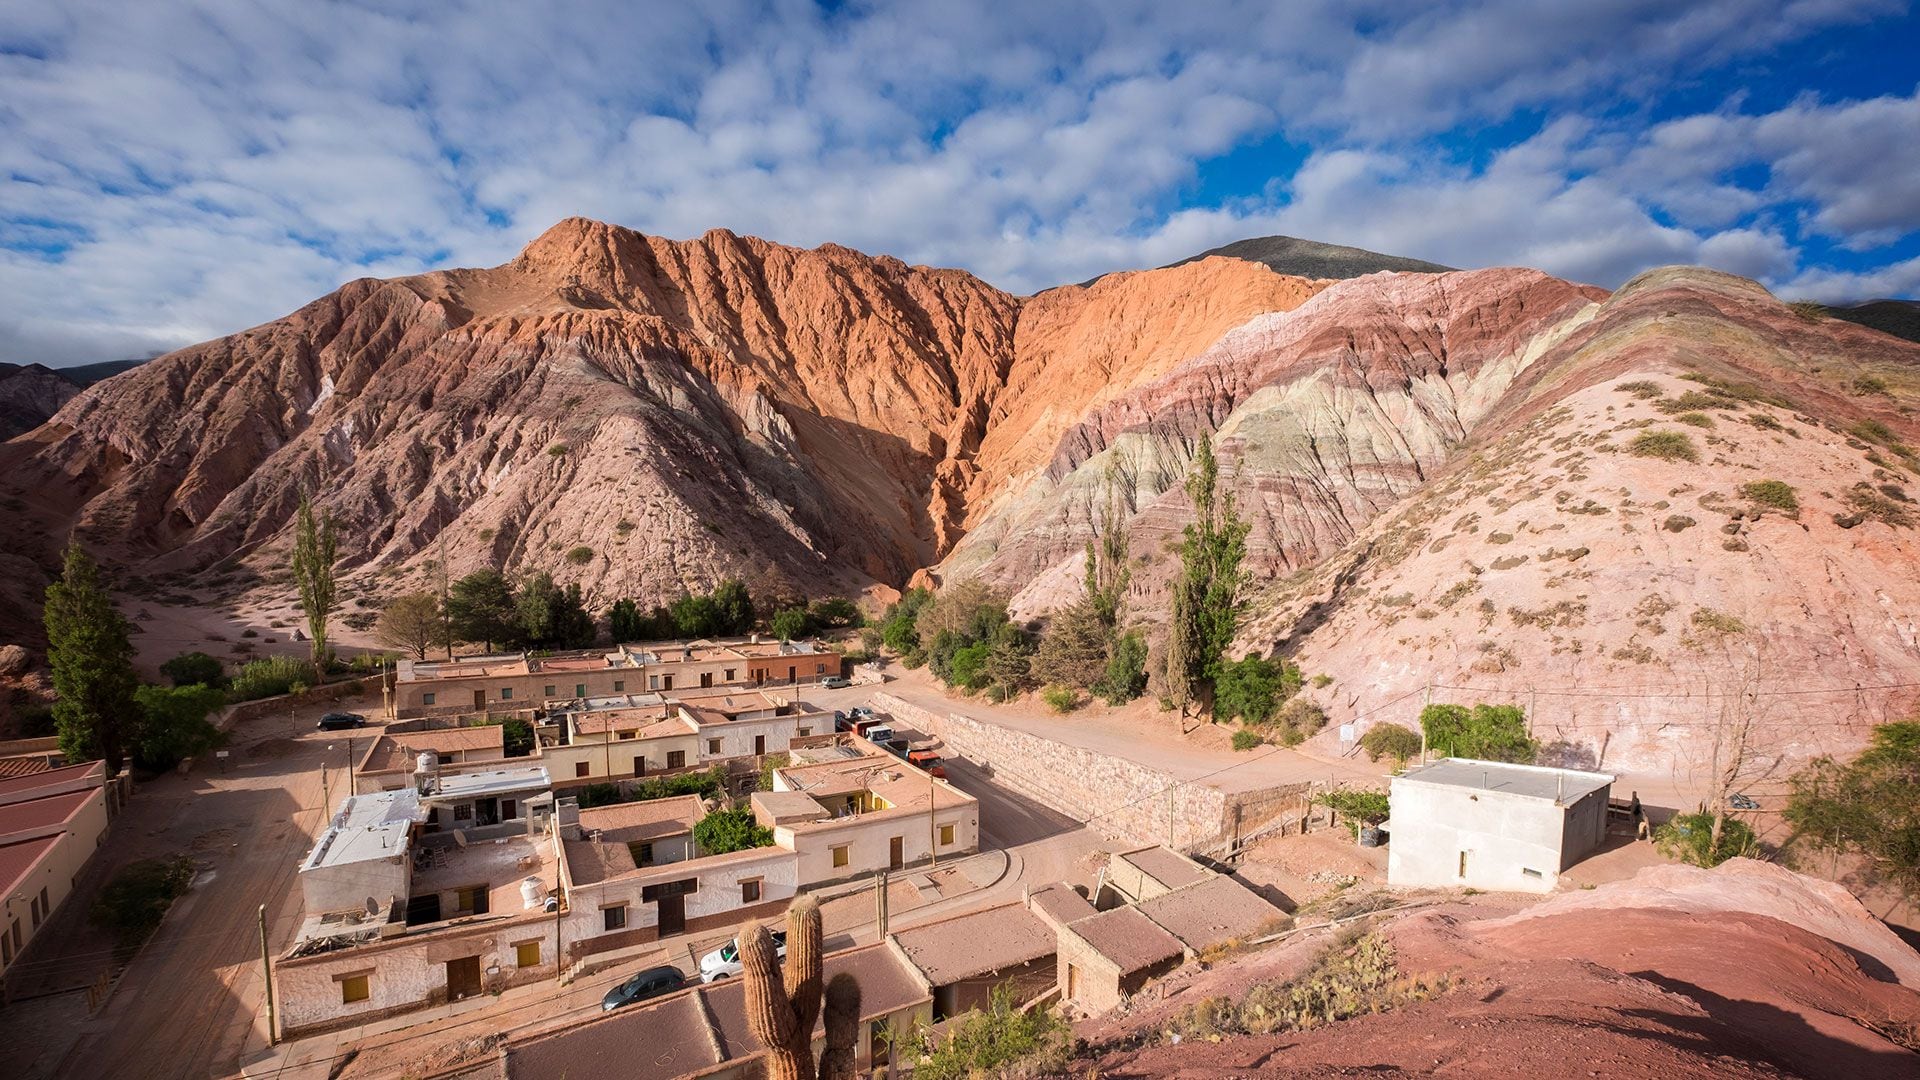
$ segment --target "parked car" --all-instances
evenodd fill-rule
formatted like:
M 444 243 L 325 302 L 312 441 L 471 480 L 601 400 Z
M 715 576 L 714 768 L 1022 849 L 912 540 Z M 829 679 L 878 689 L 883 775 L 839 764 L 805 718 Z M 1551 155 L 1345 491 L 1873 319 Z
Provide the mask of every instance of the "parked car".
M 710 983 L 742 974 L 743 968 L 739 952 L 739 938 L 735 937 L 721 947 L 702 956 L 699 962 L 702 983 Z M 786 954 L 786 931 L 778 930 L 771 933 L 778 958 L 784 961 Z
M 672 966 L 660 966 L 644 970 L 610 989 L 603 998 L 601 1005 L 603 1012 L 610 1012 L 619 1008 L 666 994 L 680 988 L 685 980 L 681 972 Z
M 862 705 L 851 708 L 851 716 L 858 718 L 871 718 L 875 715 L 871 707 Z
M 911 748 L 909 739 L 897 736 L 881 742 L 883 748 L 904 760 L 908 759 Z
M 928 750 L 909 750 L 906 760 L 936 777 L 943 779 L 947 778 L 947 773 L 943 760 L 936 751 Z
M 352 729 L 366 726 L 366 717 L 360 714 L 344 712 L 333 712 L 323 716 L 318 723 L 318 730 L 327 731 Z
M 824 689 L 843 689 L 852 685 L 848 678 L 841 676 L 830 676 L 821 680 L 820 686 Z
M 853 730 L 855 720 L 845 712 L 836 710 L 834 714 L 835 732 L 849 732 Z
M 882 746 L 896 736 L 890 725 L 883 723 L 875 723 L 859 731 L 865 738 L 874 743 Z

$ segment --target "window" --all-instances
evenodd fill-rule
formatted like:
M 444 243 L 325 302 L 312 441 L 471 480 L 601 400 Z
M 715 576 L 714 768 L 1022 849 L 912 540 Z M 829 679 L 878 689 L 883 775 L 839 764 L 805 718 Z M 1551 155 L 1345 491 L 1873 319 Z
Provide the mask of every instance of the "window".
M 670 674 L 663 676 L 663 690 L 673 690 L 673 676 Z
M 848 845 L 840 845 L 832 848 L 832 867 L 837 868 L 843 868 L 848 866 L 850 862 L 850 849 Z
M 1522 874 L 1532 878 L 1539 879 L 1543 877 L 1542 872 L 1535 869 L 1522 867 Z
M 816 674 L 825 674 L 827 669 L 825 663 L 816 664 Z
M 538 966 L 540 962 L 540 944 L 538 940 L 519 942 L 515 946 L 517 966 L 523 968 Z
M 761 899 L 762 891 L 762 878 L 741 880 L 741 901 L 742 905 L 758 903 Z
M 949 824 L 939 826 L 939 841 L 942 846 L 948 846 L 953 844 L 955 839 L 955 830 L 954 826 Z
M 669 751 L 667 755 L 667 769 L 679 769 L 685 766 L 685 751 Z
M 426 706 L 433 706 L 436 702 L 436 694 L 432 692 L 427 692 L 423 694 L 422 702 Z
M 590 774 L 590 763 L 585 761 L 575 762 L 575 777 L 588 777 Z
M 616 680 L 613 684 L 613 691 L 616 693 L 624 693 L 624 680 Z
M 514 820 L 517 816 L 518 805 L 515 799 L 502 799 L 500 805 L 501 809 L 500 816 L 502 821 Z
M 735 681 L 735 669 L 731 668 L 724 669 L 724 681 L 731 682 Z
M 556 686 L 553 684 L 546 684 L 543 689 L 543 696 L 549 698 L 556 696 Z
M 501 700 L 511 700 L 513 695 L 512 687 L 502 687 L 500 694 Z
M 718 755 L 721 751 L 721 740 L 717 738 L 708 739 L 707 748 L 707 753 L 714 755 Z
M 0 964 L 9 965 L 13 962 L 13 947 L 10 938 L 5 935 L 0 935 Z
M 649 675 L 649 689 L 657 690 L 659 687 L 659 675 Z
M 612 932 L 625 929 L 627 925 L 627 909 L 626 905 L 602 908 L 603 922 L 603 931 Z
M 370 996 L 369 974 L 358 974 L 340 978 L 342 1004 L 350 1004 L 368 1000 Z
M 574 696 L 580 698 L 586 697 L 586 683 L 576 683 L 574 689 Z
M 473 817 L 473 808 L 471 804 L 458 804 L 453 809 L 453 816 L 455 821 L 471 820 Z
M 796 737 L 807 737 L 811 735 L 811 727 L 799 727 L 796 731 Z
M 636 851 L 632 852 L 637 866 L 643 867 L 652 865 L 654 861 L 653 843 L 649 842 L 638 842 Z
M 765 742 L 765 735 L 756 735 L 754 742 L 754 752 L 756 756 L 763 755 L 766 753 Z
M 483 914 L 488 911 L 488 889 L 484 886 L 472 886 L 455 889 L 457 910 L 462 913 Z

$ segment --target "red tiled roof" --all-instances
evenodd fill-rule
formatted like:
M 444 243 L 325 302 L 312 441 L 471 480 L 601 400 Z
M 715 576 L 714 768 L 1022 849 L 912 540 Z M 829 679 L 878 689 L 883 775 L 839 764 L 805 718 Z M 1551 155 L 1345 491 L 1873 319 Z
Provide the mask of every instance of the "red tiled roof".
M 57 825 L 68 820 L 88 801 L 93 797 L 98 789 L 87 788 L 48 797 L 22 801 L 0 806 L 0 836 Z
M 50 771 L 51 765 L 47 757 L 42 755 L 0 758 L 0 779 L 22 777 Z
M 31 871 L 35 864 L 50 851 L 62 837 L 55 835 L 17 842 L 0 846 L 0 895 L 11 896 L 14 890 Z

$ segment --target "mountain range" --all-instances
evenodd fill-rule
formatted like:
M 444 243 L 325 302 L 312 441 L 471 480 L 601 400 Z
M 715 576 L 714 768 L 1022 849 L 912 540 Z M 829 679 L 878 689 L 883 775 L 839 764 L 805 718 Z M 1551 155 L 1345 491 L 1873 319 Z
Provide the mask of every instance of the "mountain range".
M 1664 761 L 1743 672 L 1792 670 L 1814 688 L 1920 683 L 1914 445 L 1920 444 L 1920 345 L 1812 309 L 1785 306 L 1754 282 L 1689 267 L 1651 271 L 1613 292 L 1514 267 L 1463 271 L 1278 236 L 1229 246 L 1177 264 L 1014 297 L 963 271 L 917 267 L 831 245 L 805 251 L 718 230 L 681 242 L 570 218 L 501 266 L 350 283 L 282 319 L 158 358 L 65 399 L 51 419 L 0 447 L 0 499 L 10 509 L 8 637 L 31 638 L 34 601 L 69 533 L 102 554 L 137 591 L 220 602 L 284 591 L 287 526 L 303 489 L 342 523 L 342 569 L 350 592 L 377 599 L 479 567 L 551 571 L 602 607 L 621 595 L 653 603 L 736 576 L 760 594 L 872 593 L 978 575 L 1007 590 L 1020 614 L 1039 616 L 1073 596 L 1081 551 L 1108 505 L 1130 525 L 1136 618 L 1154 622 L 1187 510 L 1180 482 L 1200 440 L 1211 440 L 1250 532 L 1244 649 L 1284 654 L 1332 680 L 1327 703 L 1337 719 L 1362 719 L 1421 695 L 1525 697 L 1571 760 Z M 1781 731 L 1780 753 L 1797 757 L 1850 743 L 1913 696 L 1897 689 L 1821 697 L 1822 722 Z M 1650 695 L 1630 708 L 1546 694 L 1601 685 Z

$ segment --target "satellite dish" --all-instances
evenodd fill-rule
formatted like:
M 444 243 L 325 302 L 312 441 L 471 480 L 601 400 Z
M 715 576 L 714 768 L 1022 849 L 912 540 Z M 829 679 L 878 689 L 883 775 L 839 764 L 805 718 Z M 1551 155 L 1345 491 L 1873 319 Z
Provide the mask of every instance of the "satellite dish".
M 374 897 L 370 896 L 365 900 L 365 908 L 366 912 L 369 917 L 376 916 L 380 913 L 380 907 L 377 901 Z

